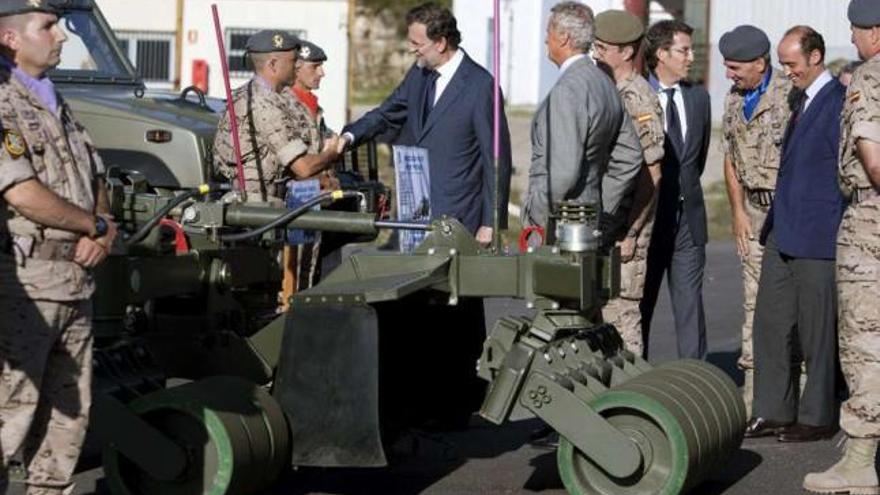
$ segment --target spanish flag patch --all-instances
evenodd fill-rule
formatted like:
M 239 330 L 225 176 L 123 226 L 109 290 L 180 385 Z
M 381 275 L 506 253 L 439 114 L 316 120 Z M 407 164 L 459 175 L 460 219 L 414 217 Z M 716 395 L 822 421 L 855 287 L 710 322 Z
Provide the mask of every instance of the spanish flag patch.
M 12 158 L 19 158 L 25 153 L 26 149 L 25 141 L 19 133 L 7 129 L 4 133 L 4 145 L 5 149 Z
M 645 114 L 639 115 L 637 118 L 637 122 L 641 124 L 642 123 L 649 121 L 653 118 L 653 114 L 647 113 Z
M 861 93 L 860 91 L 854 91 L 848 96 L 848 100 L 852 103 L 856 102 L 860 99 Z

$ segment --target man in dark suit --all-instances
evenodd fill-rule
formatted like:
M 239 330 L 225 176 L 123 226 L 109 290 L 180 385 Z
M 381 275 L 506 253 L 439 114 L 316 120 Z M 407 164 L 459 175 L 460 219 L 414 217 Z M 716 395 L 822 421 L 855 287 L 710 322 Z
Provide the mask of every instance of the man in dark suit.
M 807 26 L 796 26 L 787 32 L 778 46 L 779 59 L 793 85 L 792 114 L 785 132 L 775 198 L 761 233 L 761 244 L 765 246 L 754 319 L 755 391 L 753 416 L 746 429 L 747 438 L 778 434 L 779 441 L 798 442 L 828 438 L 836 432 L 834 397 L 837 311 L 835 273 L 836 236 L 844 208 L 844 201 L 838 189 L 837 172 L 841 114 L 846 90 L 824 66 L 825 45 L 821 35 Z M 802 395 L 798 400 L 797 364 L 792 355 L 802 355 L 806 363 L 807 377 Z
M 473 233 L 481 244 L 486 245 L 492 241 L 495 180 L 493 149 L 493 77 L 459 48 L 460 36 L 455 19 L 448 9 L 429 3 L 414 8 L 407 15 L 409 49 L 418 59 L 403 81 L 383 103 L 343 130 L 343 137 L 354 145 L 390 130 L 400 130 L 404 144 L 427 149 L 430 167 L 430 192 L 432 217 L 447 215 L 458 219 Z M 501 150 L 499 164 L 499 212 L 500 228 L 506 228 L 511 167 L 510 138 L 506 118 L 502 110 L 500 114 Z
M 679 21 L 661 21 L 650 27 L 645 36 L 646 57 L 651 74 L 649 81 L 657 92 L 664 111 L 666 140 L 656 217 L 649 251 L 644 295 L 641 305 L 644 342 L 647 350 L 650 325 L 663 276 L 667 276 L 677 335 L 679 357 L 701 359 L 706 353 L 705 320 L 702 296 L 702 288 L 707 236 L 706 214 L 700 178 L 705 166 L 711 130 L 710 98 L 705 89 L 685 82 L 694 58 L 691 26 Z

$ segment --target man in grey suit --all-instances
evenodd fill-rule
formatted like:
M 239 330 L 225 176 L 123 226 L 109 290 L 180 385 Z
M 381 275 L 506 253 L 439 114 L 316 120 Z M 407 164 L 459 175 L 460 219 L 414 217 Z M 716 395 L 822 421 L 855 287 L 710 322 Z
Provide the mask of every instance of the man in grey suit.
M 702 297 L 702 289 L 707 231 L 706 213 L 700 179 L 705 166 L 711 130 L 710 98 L 705 89 L 685 82 L 694 59 L 691 27 L 681 21 L 662 21 L 650 26 L 645 38 L 646 57 L 651 74 L 649 82 L 658 94 L 664 111 L 666 140 L 664 160 L 661 165 L 662 177 L 653 234 L 649 250 L 645 290 L 642 302 L 643 341 L 647 350 L 649 328 L 662 279 L 666 273 L 678 342 L 678 355 L 682 358 L 704 358 L 706 353 L 705 320 Z
M 626 114 L 614 83 L 587 55 L 594 39 L 594 18 L 592 10 L 584 4 L 567 1 L 556 4 L 551 10 L 546 37 L 548 58 L 560 68 L 561 74 L 557 82 L 538 109 L 532 123 L 532 155 L 527 196 L 523 208 L 524 224 L 546 227 L 554 203 L 565 200 L 601 204 L 603 212 L 618 223 L 627 217 L 623 200 L 632 190 L 643 162 L 641 146 L 633 124 Z

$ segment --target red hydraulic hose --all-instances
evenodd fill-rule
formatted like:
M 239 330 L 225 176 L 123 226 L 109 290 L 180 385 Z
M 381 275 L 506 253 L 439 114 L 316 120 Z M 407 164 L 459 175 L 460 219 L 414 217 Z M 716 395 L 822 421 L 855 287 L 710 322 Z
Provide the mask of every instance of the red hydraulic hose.
M 218 9 L 216 4 L 211 5 L 218 47 L 220 54 L 221 67 L 225 88 L 227 109 L 231 126 L 231 130 L 234 154 L 236 161 L 238 183 L 238 188 L 243 198 L 246 198 L 245 183 L 239 138 L 237 117 L 235 111 L 231 88 L 225 48 L 222 33 Z

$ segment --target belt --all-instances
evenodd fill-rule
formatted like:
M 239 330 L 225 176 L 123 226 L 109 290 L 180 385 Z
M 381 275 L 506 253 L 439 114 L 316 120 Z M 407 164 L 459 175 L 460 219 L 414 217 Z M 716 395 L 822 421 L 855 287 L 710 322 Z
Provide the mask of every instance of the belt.
M 2 245 L 2 251 L 8 254 L 20 256 L 27 258 L 52 261 L 73 261 L 75 254 L 76 241 L 48 240 L 38 240 L 31 236 L 9 235 L 7 234 L 0 237 L 0 245 Z
M 761 189 L 746 189 L 746 192 L 749 202 L 756 206 L 763 207 L 768 207 L 772 204 L 775 194 L 773 190 Z
M 857 188 L 853 190 L 851 198 L 851 204 L 857 204 L 866 201 L 866 200 L 880 196 L 880 192 L 874 188 Z

